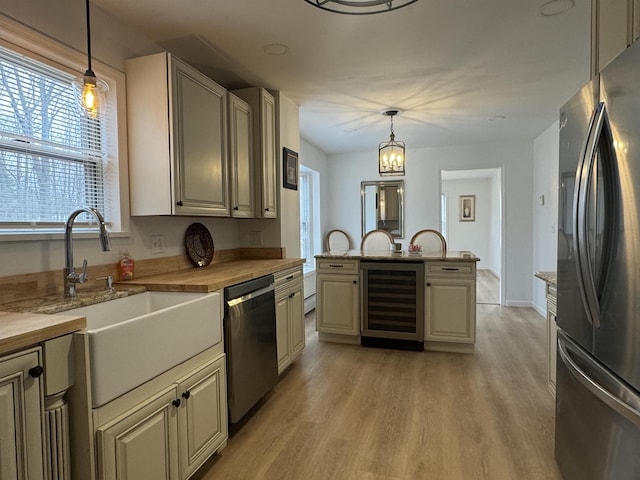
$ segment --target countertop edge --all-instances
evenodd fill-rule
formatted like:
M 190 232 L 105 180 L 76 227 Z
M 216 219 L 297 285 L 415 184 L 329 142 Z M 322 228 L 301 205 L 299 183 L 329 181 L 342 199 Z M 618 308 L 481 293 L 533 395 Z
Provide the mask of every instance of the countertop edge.
M 72 333 L 86 328 L 86 320 L 84 316 L 53 314 L 43 314 L 8 312 L 0 312 L 0 355 L 32 346 L 53 338 Z

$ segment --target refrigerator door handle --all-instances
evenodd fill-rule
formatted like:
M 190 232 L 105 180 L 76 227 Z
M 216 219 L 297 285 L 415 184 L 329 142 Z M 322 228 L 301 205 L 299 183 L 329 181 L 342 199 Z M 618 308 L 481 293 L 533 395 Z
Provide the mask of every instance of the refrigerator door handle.
M 592 360 L 583 356 L 576 347 L 571 348 L 571 344 L 567 343 L 563 338 L 561 332 L 559 332 L 558 341 L 558 353 L 560 358 L 571 374 L 589 391 L 613 410 L 638 426 L 640 426 L 640 411 L 622 400 L 594 380 L 571 358 L 572 353 L 586 361 L 592 364 Z M 626 386 L 597 364 L 593 364 L 592 367 L 599 370 L 599 373 L 607 378 L 609 382 L 622 391 L 627 392 L 627 396 L 631 398 L 635 396 Z M 571 354 L 568 349 L 572 350 Z
M 582 158 L 579 163 L 576 175 L 577 179 L 574 192 L 574 250 L 577 254 L 576 266 L 578 271 L 578 284 L 589 322 L 596 328 L 600 328 L 600 309 L 587 242 L 588 234 L 587 214 L 588 194 L 594 167 L 597 148 L 604 125 L 607 120 L 606 109 L 604 102 L 600 102 L 595 109 L 591 122 Z

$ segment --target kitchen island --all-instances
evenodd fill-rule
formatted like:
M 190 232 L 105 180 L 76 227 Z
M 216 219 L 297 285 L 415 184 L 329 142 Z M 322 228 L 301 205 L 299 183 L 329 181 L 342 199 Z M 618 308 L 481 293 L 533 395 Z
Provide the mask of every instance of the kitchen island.
M 375 336 L 403 340 L 410 337 L 412 342 L 419 342 L 428 350 L 463 352 L 473 352 L 475 340 L 476 263 L 480 259 L 469 251 L 451 252 L 438 256 L 405 252 L 348 250 L 350 251 L 330 251 L 316 256 L 317 278 L 317 301 L 316 326 L 320 340 L 350 343 L 361 343 L 367 331 L 367 310 L 374 301 L 365 304 L 365 298 L 388 298 L 397 305 L 414 305 L 411 311 L 420 317 L 414 319 L 415 327 L 409 327 L 406 322 L 390 319 L 395 326 L 389 328 L 389 334 L 376 333 Z M 407 271 L 410 265 L 416 265 L 414 277 L 419 276 L 417 287 L 409 294 L 397 291 L 392 281 L 385 292 L 384 279 L 375 294 L 368 287 L 370 282 L 363 272 L 377 263 L 381 270 Z M 411 331 L 412 337 L 397 332 L 402 329 Z M 397 316 L 407 315 L 402 311 L 398 311 Z

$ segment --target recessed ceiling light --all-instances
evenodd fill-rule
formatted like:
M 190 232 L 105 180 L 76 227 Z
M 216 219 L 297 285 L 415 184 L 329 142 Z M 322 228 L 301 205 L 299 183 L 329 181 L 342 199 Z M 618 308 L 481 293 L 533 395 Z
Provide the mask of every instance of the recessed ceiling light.
M 267 55 L 279 56 L 284 55 L 289 52 L 289 47 L 286 45 L 278 43 L 274 43 L 263 46 L 263 50 Z
M 540 6 L 538 11 L 541 16 L 546 17 L 554 16 L 562 14 L 573 8 L 575 5 L 575 0 L 549 0 Z

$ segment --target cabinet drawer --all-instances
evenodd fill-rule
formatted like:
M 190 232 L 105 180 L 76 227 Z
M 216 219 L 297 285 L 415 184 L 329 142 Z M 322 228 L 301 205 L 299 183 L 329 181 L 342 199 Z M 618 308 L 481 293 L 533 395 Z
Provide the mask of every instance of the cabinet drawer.
M 322 273 L 347 274 L 358 274 L 358 260 L 324 259 L 317 259 L 316 262 L 317 272 Z
M 475 275 L 475 263 L 451 263 L 439 262 L 437 263 L 427 263 L 426 266 L 425 275 L 434 274 L 452 274 Z
M 303 274 L 302 267 L 301 266 L 279 271 L 274 273 L 274 287 L 277 289 L 282 286 L 289 282 L 296 281 L 302 281 Z

